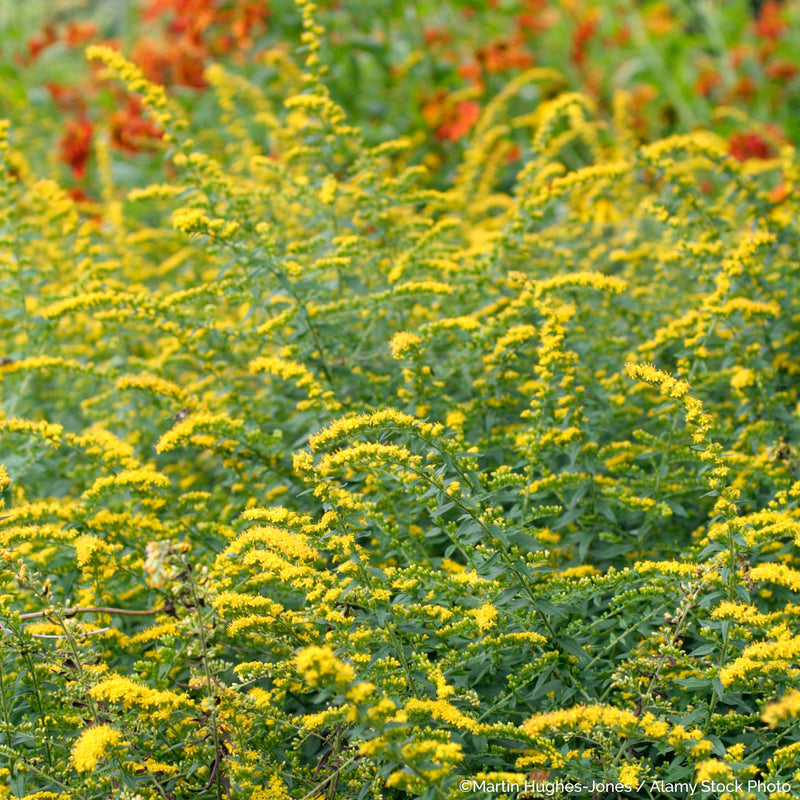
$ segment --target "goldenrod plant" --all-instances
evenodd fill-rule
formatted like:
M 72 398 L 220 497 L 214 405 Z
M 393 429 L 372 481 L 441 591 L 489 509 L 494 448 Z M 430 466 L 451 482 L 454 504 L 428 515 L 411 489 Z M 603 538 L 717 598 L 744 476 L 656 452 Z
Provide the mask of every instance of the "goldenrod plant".
M 703 129 L 641 144 L 630 126 L 631 96 L 620 90 L 609 119 L 587 95 L 562 90 L 519 116 L 508 111 L 514 99 L 555 76 L 536 67 L 525 72 L 482 112 L 449 187 L 417 159 L 410 136 L 370 144 L 328 89 L 314 4 L 300 0 L 303 50 L 295 61 L 282 48 L 264 55 L 276 68 L 268 90 L 219 62 L 202 75 L 217 104 L 216 125 L 202 123 L 116 49 L 93 44 L 86 55 L 98 70 L 131 93 L 163 135 L 164 180 L 122 191 L 107 137 L 95 141 L 101 199 L 75 201 L 28 153 L 24 119 L 0 128 L 0 331 L 0 797 L 144 800 L 518 797 L 537 796 L 678 797 L 687 785 L 695 797 L 789 800 L 800 793 L 800 611 L 800 427 L 797 151 L 785 142 L 770 159 L 735 159 L 719 134 Z M 524 133 L 523 163 L 510 183 L 502 154 L 505 128 Z

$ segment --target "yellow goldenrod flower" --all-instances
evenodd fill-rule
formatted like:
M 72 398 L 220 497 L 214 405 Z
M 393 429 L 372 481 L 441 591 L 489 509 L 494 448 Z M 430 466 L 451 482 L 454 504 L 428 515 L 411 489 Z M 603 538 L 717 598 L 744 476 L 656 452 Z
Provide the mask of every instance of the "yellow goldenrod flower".
M 76 560 L 79 567 L 84 567 L 94 560 L 103 555 L 109 555 L 112 549 L 107 543 L 95 536 L 87 534 L 81 536 L 74 540 L 73 545 L 76 552 Z
M 308 369 L 302 365 L 295 362 L 275 357 L 260 357 L 250 362 L 249 368 L 251 372 L 256 373 L 264 372 L 278 376 L 285 380 L 292 381 L 300 388 L 306 391 L 310 398 L 322 396 L 322 389 Z
M 144 468 L 125 470 L 118 474 L 97 479 L 90 488 L 83 495 L 84 500 L 96 500 L 106 492 L 115 489 L 125 489 L 129 488 L 144 491 L 155 488 L 166 488 L 170 485 L 169 480 L 165 475 L 150 468 Z
M 411 354 L 417 353 L 421 344 L 421 339 L 418 335 L 408 332 L 398 332 L 393 337 L 390 343 L 393 358 L 399 360 Z
M 407 713 L 422 712 L 431 716 L 435 719 L 466 731 L 479 735 L 486 727 L 462 712 L 445 699 L 427 700 L 412 698 L 407 703 L 405 709 Z
M 493 628 L 496 624 L 498 613 L 497 609 L 492 604 L 485 604 L 473 611 L 473 615 L 478 624 L 478 628 L 481 633 L 485 632 Z
M 146 710 L 153 719 L 164 721 L 169 718 L 171 712 L 183 705 L 188 704 L 188 697 L 171 691 L 162 691 L 141 685 L 126 677 L 120 676 L 112 676 L 95 685 L 89 690 L 89 694 L 96 700 L 103 700 L 107 702 L 121 702 L 126 709 L 136 707 Z
M 356 676 L 353 667 L 343 662 L 336 657 L 334 652 L 329 646 L 309 646 L 299 651 L 295 656 L 294 662 L 297 671 L 307 684 L 313 687 L 321 686 L 330 682 L 341 686 L 352 682 Z
M 72 760 L 76 770 L 80 772 L 87 772 L 95 769 L 99 761 L 106 757 L 111 749 L 121 741 L 121 734 L 109 725 L 100 725 L 85 729 L 72 748 Z
M 638 764 L 625 764 L 620 770 L 618 776 L 618 782 L 628 786 L 636 787 L 639 785 L 641 772 L 642 772 L 642 765 Z
M 695 781 L 698 783 L 703 783 L 715 781 L 720 779 L 723 780 L 733 777 L 733 773 L 728 765 L 717 759 L 708 759 L 700 762 L 696 765 L 695 772 Z
M 244 426 L 243 421 L 232 419 L 225 414 L 215 415 L 205 411 L 199 411 L 182 419 L 161 437 L 156 446 L 156 451 L 160 453 L 169 452 L 183 446 L 192 443 L 193 437 L 200 433 L 212 433 L 233 436 Z
M 688 382 L 674 378 L 667 373 L 656 368 L 651 364 L 639 364 L 628 362 L 625 366 L 626 371 L 629 376 L 655 385 L 659 387 L 662 393 L 675 398 L 683 398 L 688 392 L 690 388 Z
M 793 692 L 783 697 L 779 700 L 766 706 L 761 717 L 764 722 L 771 727 L 775 727 L 782 721 L 800 716 L 800 692 Z

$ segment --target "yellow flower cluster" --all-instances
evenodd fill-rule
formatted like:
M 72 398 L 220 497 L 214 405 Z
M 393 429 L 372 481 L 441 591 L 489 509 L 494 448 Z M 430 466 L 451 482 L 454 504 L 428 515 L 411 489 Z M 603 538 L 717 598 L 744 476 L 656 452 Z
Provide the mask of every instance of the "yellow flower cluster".
M 94 309 L 101 306 L 109 306 L 136 305 L 138 300 L 143 300 L 127 293 L 111 290 L 83 293 L 56 302 L 42 309 L 41 313 L 47 319 L 58 319 L 67 315 L 82 311 Z
M 328 476 L 333 474 L 345 467 L 362 463 L 371 466 L 378 465 L 383 463 L 396 466 L 414 469 L 419 469 L 421 462 L 421 457 L 413 455 L 406 447 L 398 445 L 387 445 L 371 442 L 354 445 L 323 456 L 317 468 L 319 475 Z
M 437 437 L 441 432 L 442 426 L 435 423 L 426 423 L 410 415 L 392 408 L 388 408 L 369 414 L 364 414 L 339 419 L 318 433 L 309 437 L 309 445 L 314 452 L 328 447 L 342 439 L 351 437 L 367 430 L 385 428 L 394 428 L 416 432 L 421 436 L 430 437 Z
M 355 678 L 355 672 L 353 667 L 338 659 L 330 646 L 309 646 L 301 650 L 295 655 L 294 664 L 298 673 L 309 686 L 316 687 L 332 683 L 338 686 L 343 686 L 353 682 Z
M 753 580 L 768 582 L 787 587 L 795 592 L 800 592 L 800 571 L 791 568 L 783 564 L 769 563 L 763 563 L 757 565 L 750 570 L 750 578 Z
M 393 358 L 397 360 L 407 357 L 411 354 L 416 354 L 421 344 L 421 339 L 418 335 L 408 332 L 398 332 L 393 337 L 390 343 Z
M 189 698 L 176 692 L 165 690 L 158 690 L 138 684 L 129 678 L 117 675 L 107 678 L 94 686 L 88 691 L 92 698 L 109 702 L 120 702 L 125 709 L 138 708 L 146 711 L 151 718 L 162 721 L 167 720 L 172 712 L 181 707 L 189 704 Z
M 260 357 L 250 362 L 249 368 L 251 372 L 256 373 L 265 372 L 293 382 L 300 388 L 305 390 L 310 398 L 315 398 L 321 396 L 323 390 L 314 377 L 303 365 L 288 360 L 275 357 Z
M 81 735 L 72 747 L 72 759 L 75 769 L 79 772 L 85 772 L 94 770 L 99 762 L 107 756 L 121 740 L 121 734 L 115 729 L 108 725 L 97 725 L 83 731 Z
M 119 466 L 125 469 L 136 470 L 140 465 L 134 457 L 134 448 L 128 443 L 121 440 L 109 431 L 97 426 L 93 426 L 80 435 L 68 433 L 64 435 L 64 441 L 82 450 L 89 456 L 97 456 L 105 463 L 113 467 Z
M 183 208 L 176 210 L 173 214 L 173 224 L 176 230 L 189 234 L 194 233 L 205 234 L 220 240 L 230 239 L 235 233 L 239 224 L 235 221 L 228 221 L 218 218 L 209 218 L 201 209 L 193 208 Z
M 474 610 L 474 616 L 478 624 L 478 630 L 482 633 L 492 629 L 496 624 L 498 616 L 498 611 L 492 604 L 484 604 L 479 608 Z
M 76 562 L 79 567 L 84 567 L 95 561 L 103 556 L 108 556 L 112 550 L 107 543 L 93 535 L 86 534 L 79 537 L 72 542 L 76 553 Z
M 733 776 L 730 766 L 718 759 L 708 759 L 697 763 L 695 774 L 695 779 L 697 783 L 726 782 Z
M 685 398 L 691 387 L 687 381 L 674 378 L 670 375 L 651 364 L 640 364 L 629 362 L 625 364 L 626 373 L 632 378 L 637 379 L 658 386 L 662 394 L 678 399 Z
M 116 489 L 134 489 L 138 491 L 145 491 L 153 489 L 167 489 L 170 484 L 169 480 L 165 475 L 150 468 L 143 467 L 138 469 L 125 470 L 115 475 L 98 478 L 89 489 L 84 492 L 83 499 L 89 501 L 95 501 L 105 494 Z
M 116 388 L 120 390 L 132 389 L 146 392 L 173 400 L 182 407 L 194 408 L 196 402 L 189 393 L 174 383 L 163 378 L 147 373 L 141 373 L 137 375 L 124 375 L 116 380 Z
M 5 431 L 13 433 L 17 433 L 32 434 L 40 438 L 52 447 L 58 446 L 62 440 L 63 427 L 56 423 L 50 423 L 43 421 L 34 421 L 16 418 L 4 418 L 0 412 L 0 431 Z
M 216 415 L 206 411 L 198 411 L 182 419 L 161 437 L 156 446 L 156 452 L 161 453 L 169 452 L 192 443 L 192 439 L 198 434 L 205 433 L 212 433 L 227 436 L 234 436 L 244 425 L 243 421 L 232 419 L 226 415 Z
M 742 654 L 720 670 L 719 677 L 724 686 L 728 686 L 747 678 L 752 674 L 761 675 L 771 672 L 781 674 L 791 669 L 796 675 L 796 671 L 791 665 L 795 663 L 800 653 L 800 636 L 792 636 L 783 631 L 777 631 L 779 638 L 774 641 L 763 641 L 750 645 L 743 650 Z
M 153 111 L 155 120 L 164 126 L 172 119 L 166 111 L 167 102 L 165 88 L 146 80 L 140 69 L 125 59 L 121 53 L 105 45 L 90 45 L 85 52 L 88 59 L 100 61 L 106 65 L 113 76 L 125 83 L 129 91 L 140 96 L 146 105 Z
M 784 720 L 796 718 L 800 715 L 800 692 L 794 692 L 783 697 L 779 700 L 766 706 L 762 714 L 762 720 L 771 727 L 775 727 Z
M 405 710 L 411 717 L 416 712 L 424 712 L 440 722 L 446 723 L 458 729 L 470 732 L 477 735 L 486 730 L 486 727 L 462 712 L 448 701 L 440 698 L 433 700 L 424 700 L 413 698 L 405 705 Z

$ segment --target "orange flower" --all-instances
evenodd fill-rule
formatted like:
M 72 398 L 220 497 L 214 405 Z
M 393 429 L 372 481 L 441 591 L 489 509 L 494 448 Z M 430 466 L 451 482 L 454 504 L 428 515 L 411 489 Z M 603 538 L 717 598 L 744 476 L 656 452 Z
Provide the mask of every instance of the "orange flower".
M 224 4 L 216 0 L 150 0 L 143 10 L 142 17 L 146 22 L 166 17 L 168 37 L 172 43 L 190 44 L 216 56 L 251 47 L 255 37 L 265 30 L 270 11 L 268 3 L 263 0 L 230 0 Z
M 517 16 L 515 22 L 520 31 L 529 31 L 535 34 L 545 32 L 558 24 L 559 16 L 557 9 L 547 0 L 525 0 L 524 6 L 526 10 Z
M 747 42 L 738 42 L 731 45 L 729 52 L 729 57 L 731 66 L 734 70 L 739 69 L 746 60 L 751 58 L 755 55 L 753 49 Z
M 791 193 L 790 188 L 784 183 L 780 183 L 769 192 L 769 201 L 774 204 L 778 204 L 781 203 L 788 198 Z
M 476 101 L 463 101 L 458 103 L 453 114 L 449 115 L 444 122 L 439 128 L 436 133 L 437 138 L 456 142 L 468 134 L 480 116 L 481 111 L 481 107 Z
M 631 41 L 632 33 L 628 24 L 621 24 L 614 34 L 606 40 L 606 44 L 611 47 L 624 47 Z
M 754 24 L 754 28 L 755 32 L 758 37 L 772 40 L 777 40 L 788 30 L 788 26 L 781 16 L 781 7 L 777 0 L 767 0 L 761 6 L 759 12 L 758 17 Z
M 445 28 L 440 26 L 423 29 L 423 36 L 427 45 L 448 44 L 452 42 L 452 33 Z
M 651 84 L 640 83 L 633 86 L 631 90 L 630 100 L 631 122 L 633 129 L 638 137 L 643 141 L 647 140 L 649 133 L 649 115 L 646 111 L 647 107 L 651 105 L 658 95 L 658 90 Z
M 593 9 L 578 25 L 573 32 L 571 42 L 571 48 L 570 57 L 573 63 L 577 66 L 583 66 L 586 60 L 586 52 L 587 46 L 596 33 L 597 28 L 599 21 L 599 14 L 597 9 Z
M 471 83 L 477 85 L 482 85 L 482 72 L 480 64 L 476 61 L 470 61 L 460 65 L 458 69 L 459 76 L 467 80 Z
M 515 38 L 507 40 L 499 40 L 479 49 L 476 54 L 478 62 L 483 65 L 487 73 L 501 73 L 513 69 L 525 69 L 531 67 L 534 61 L 533 56 L 522 47 L 519 39 Z
M 714 70 L 704 70 L 695 83 L 694 90 L 697 95 L 704 97 L 710 97 L 716 89 L 720 87 L 722 80 L 721 74 Z
M 469 100 L 461 101 L 453 105 L 445 91 L 441 90 L 434 94 L 422 108 L 422 114 L 429 128 L 435 129 L 436 139 L 457 142 L 471 130 L 480 115 L 481 107 L 477 102 Z
M 62 41 L 69 47 L 78 47 L 95 38 L 99 33 L 99 27 L 96 23 L 88 21 L 71 21 L 67 25 L 62 37 Z
M 168 43 L 157 41 L 150 37 L 142 37 L 136 43 L 132 52 L 132 60 L 139 65 L 148 80 L 164 85 L 177 85 L 201 88 L 206 86 L 203 75 L 207 53 L 202 46 L 192 42 L 186 37 Z

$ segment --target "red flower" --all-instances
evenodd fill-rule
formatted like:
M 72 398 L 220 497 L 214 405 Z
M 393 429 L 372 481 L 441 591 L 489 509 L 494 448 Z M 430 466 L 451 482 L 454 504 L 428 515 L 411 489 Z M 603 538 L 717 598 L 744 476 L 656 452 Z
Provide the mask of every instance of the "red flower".
M 769 144 L 762 136 L 755 132 L 742 132 L 732 135 L 729 141 L 729 153 L 741 162 L 750 159 L 768 159 L 774 156 L 773 150 Z
M 52 23 L 48 23 L 42 32 L 37 33 L 30 37 L 27 43 L 28 53 L 28 62 L 35 61 L 44 50 L 56 42 L 58 38 L 55 27 Z
M 744 75 L 739 78 L 733 88 L 732 93 L 733 98 L 740 100 L 744 102 L 749 102 L 755 95 L 757 89 L 754 79 L 747 75 Z
M 573 63 L 577 66 L 582 66 L 586 60 L 586 49 L 588 44 L 594 36 L 598 25 L 599 19 L 597 13 L 592 13 L 579 23 L 573 32 L 572 36 L 570 57 Z
M 83 112 L 86 107 L 86 102 L 81 90 L 75 87 L 53 82 L 46 82 L 44 85 L 57 107 L 63 111 L 74 111 Z
M 74 186 L 67 189 L 67 195 L 76 203 L 94 203 L 95 201 L 92 197 L 88 195 L 82 187 Z
M 798 69 L 796 65 L 790 61 L 786 60 L 778 60 L 770 63 L 766 65 L 766 73 L 769 78 L 777 81 L 788 80 L 794 77 L 797 73 Z
M 111 142 L 116 148 L 129 152 L 153 151 L 156 147 L 156 142 L 163 137 L 163 130 L 155 123 L 143 115 L 143 107 L 138 97 L 132 97 L 128 99 L 126 108 L 113 114 L 110 121 Z
M 84 117 L 74 117 L 67 120 L 64 134 L 59 142 L 60 153 L 59 159 L 71 167 L 74 178 L 81 180 L 85 175 L 87 162 L 90 152 L 93 129 L 92 123 Z

